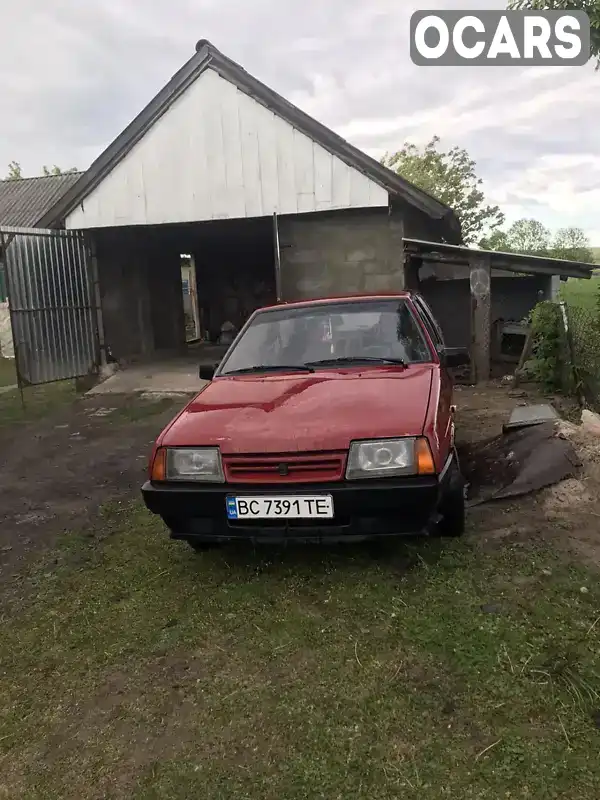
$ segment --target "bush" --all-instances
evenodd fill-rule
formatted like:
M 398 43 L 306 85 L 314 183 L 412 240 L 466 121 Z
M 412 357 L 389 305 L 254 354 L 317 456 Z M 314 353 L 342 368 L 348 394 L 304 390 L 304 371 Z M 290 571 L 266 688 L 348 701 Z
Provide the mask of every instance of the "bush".
M 588 404 L 595 409 L 600 408 L 600 310 L 592 309 L 569 304 L 568 309 L 568 318 L 573 346 L 573 352 L 579 385 L 579 391 L 582 392 Z
M 523 368 L 524 376 L 542 384 L 548 390 L 574 394 L 593 409 L 600 410 L 600 287 L 584 281 L 576 281 L 572 284 L 580 290 L 565 293 L 565 307 L 569 332 L 567 337 L 560 305 L 550 301 L 541 302 L 532 311 L 529 318 L 533 336 L 532 355 Z M 580 284 L 586 289 L 585 295 Z
M 554 391 L 564 389 L 564 378 L 561 364 L 563 362 L 564 342 L 563 326 L 559 304 L 550 301 L 543 301 L 536 306 L 530 314 L 529 322 L 532 328 L 533 341 L 531 358 L 525 363 L 524 368 L 528 377 L 540 383 L 548 390 Z

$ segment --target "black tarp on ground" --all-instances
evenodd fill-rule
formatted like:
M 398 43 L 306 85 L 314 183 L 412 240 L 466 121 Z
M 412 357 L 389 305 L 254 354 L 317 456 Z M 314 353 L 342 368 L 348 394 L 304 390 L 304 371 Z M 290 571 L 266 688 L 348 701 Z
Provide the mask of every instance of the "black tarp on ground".
M 459 448 L 462 470 L 469 484 L 468 497 L 470 506 L 493 500 L 524 495 L 558 483 L 567 478 L 575 476 L 582 463 L 572 444 L 557 434 L 556 422 L 547 422 L 510 431 L 487 441 Z

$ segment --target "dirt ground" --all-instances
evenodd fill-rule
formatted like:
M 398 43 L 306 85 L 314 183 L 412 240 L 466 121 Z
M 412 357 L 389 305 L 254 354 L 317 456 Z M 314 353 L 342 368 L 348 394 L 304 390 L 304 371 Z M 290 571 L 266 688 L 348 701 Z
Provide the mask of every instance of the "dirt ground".
M 12 572 L 27 555 L 43 547 L 51 547 L 64 529 L 76 529 L 87 525 L 100 505 L 139 496 L 139 489 L 144 479 L 151 446 L 159 432 L 185 402 L 183 398 L 139 399 L 124 395 L 112 395 L 108 397 L 83 397 L 39 419 L 24 424 L 0 426 L 0 578 Z
M 520 497 L 510 501 L 495 501 L 471 509 L 469 513 L 471 533 L 488 541 L 534 538 L 540 537 L 551 541 L 556 547 L 576 554 L 589 564 L 600 567 L 600 436 L 591 436 L 580 427 L 581 413 L 576 404 L 561 396 L 542 396 L 533 386 L 514 391 L 498 382 L 482 388 L 463 386 L 456 387 L 458 443 L 469 448 L 475 443 L 498 436 L 514 407 L 531 403 L 551 403 L 561 417 L 560 434 L 571 441 L 583 465 L 577 475 L 531 496 Z
M 40 548 L 52 546 L 61 531 L 81 528 L 91 521 L 99 506 L 139 497 L 139 488 L 144 479 L 148 456 L 154 438 L 186 399 L 141 400 L 124 394 L 82 398 L 35 421 L 15 426 L 0 426 L 0 576 L 10 574 L 28 554 Z M 568 431 L 585 462 L 582 475 L 532 497 L 483 505 L 470 511 L 470 527 L 474 534 L 493 539 L 518 536 L 551 536 L 562 546 L 574 547 L 588 560 L 600 565 L 600 438 L 598 448 L 577 439 L 577 430 L 569 427 Z M 481 388 L 457 386 L 458 438 L 467 445 L 499 434 L 510 413 L 517 405 L 541 400 L 535 391 L 512 391 L 497 383 Z M 564 399 L 550 398 L 564 419 L 575 419 L 578 411 Z

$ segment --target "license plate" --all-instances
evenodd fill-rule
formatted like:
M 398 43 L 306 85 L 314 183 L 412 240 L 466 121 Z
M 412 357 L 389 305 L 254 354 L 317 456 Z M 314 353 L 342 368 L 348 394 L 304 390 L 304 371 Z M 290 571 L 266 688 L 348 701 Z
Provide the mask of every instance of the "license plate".
M 293 495 L 291 496 L 259 496 L 227 497 L 226 501 L 227 517 L 232 520 L 247 519 L 330 519 L 334 516 L 332 495 L 299 496 Z

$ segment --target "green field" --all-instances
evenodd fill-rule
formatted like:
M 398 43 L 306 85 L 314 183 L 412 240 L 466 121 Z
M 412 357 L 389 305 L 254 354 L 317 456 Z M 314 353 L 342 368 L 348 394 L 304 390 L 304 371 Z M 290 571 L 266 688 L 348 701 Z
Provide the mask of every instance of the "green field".
M 562 285 L 561 290 L 562 298 L 568 303 L 572 305 L 588 309 L 595 309 L 600 295 L 600 276 L 596 276 L 589 280 L 579 279 L 570 279 Z
M 594 410 L 600 410 L 599 402 L 600 392 L 600 275 L 587 280 L 570 279 L 561 286 L 561 295 L 567 305 L 569 325 L 572 347 L 572 356 L 568 359 L 573 362 L 578 378 L 578 382 L 587 403 Z
M 593 247 L 591 248 L 594 254 L 594 259 L 595 263 L 600 264 L 600 247 Z

